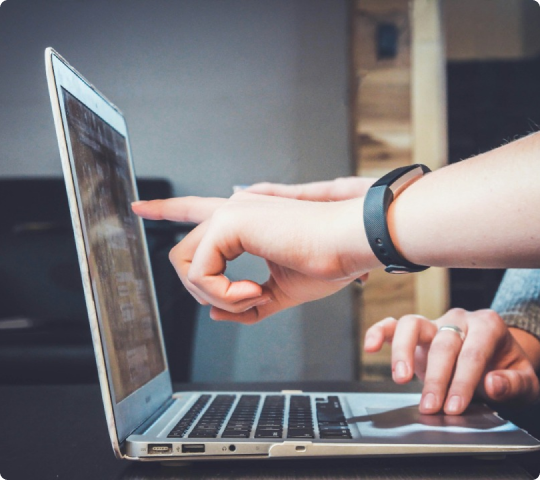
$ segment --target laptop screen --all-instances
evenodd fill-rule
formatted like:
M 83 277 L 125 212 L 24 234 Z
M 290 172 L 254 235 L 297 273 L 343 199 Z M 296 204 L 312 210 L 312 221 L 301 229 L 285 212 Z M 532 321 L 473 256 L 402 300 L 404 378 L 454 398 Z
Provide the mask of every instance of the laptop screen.
M 145 257 L 145 243 L 140 220 L 131 212 L 130 203 L 136 199 L 128 160 L 127 139 L 68 92 L 62 88 L 67 123 L 72 151 L 73 173 L 77 180 L 80 213 L 93 292 L 104 345 L 109 376 L 112 381 L 114 398 L 118 403 L 166 369 L 161 346 L 153 288 Z

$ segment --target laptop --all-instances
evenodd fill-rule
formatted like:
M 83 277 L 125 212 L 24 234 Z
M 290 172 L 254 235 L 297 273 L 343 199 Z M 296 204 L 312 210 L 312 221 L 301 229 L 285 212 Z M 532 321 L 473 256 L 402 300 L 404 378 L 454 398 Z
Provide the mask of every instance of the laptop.
M 172 389 L 142 221 L 131 212 L 130 204 L 138 199 L 126 123 L 121 112 L 57 53 L 49 47 L 45 52 L 47 78 L 69 202 L 108 429 L 114 453 L 118 458 L 143 461 L 159 461 L 368 456 L 393 455 L 496 454 L 540 450 L 540 442 L 483 405 L 475 404 L 462 416 L 419 415 L 420 394 L 343 393 L 288 391 L 247 392 L 227 391 L 195 391 L 174 393 Z

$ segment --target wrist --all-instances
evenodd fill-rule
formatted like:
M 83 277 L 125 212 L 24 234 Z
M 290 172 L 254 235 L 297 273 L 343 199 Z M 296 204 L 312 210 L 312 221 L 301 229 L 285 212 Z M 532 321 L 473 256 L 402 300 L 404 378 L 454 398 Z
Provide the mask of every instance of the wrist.
M 365 231 L 363 218 L 364 202 L 364 197 L 362 197 L 335 203 L 339 205 L 340 211 L 338 215 L 339 228 L 338 226 L 339 235 L 337 240 L 340 245 L 340 260 L 351 278 L 357 278 L 373 269 L 382 267 L 383 265 L 374 254 L 369 244 Z
M 419 272 L 426 270 L 429 266 L 416 262 L 412 262 L 404 256 L 397 240 L 395 242 L 392 237 L 396 238 L 393 217 L 390 210 L 393 204 L 399 197 L 401 193 L 426 174 L 430 172 L 429 168 L 421 163 L 397 168 L 388 173 L 375 182 L 367 192 L 364 201 L 364 211 L 363 216 L 365 230 L 369 245 L 377 258 L 386 266 L 385 271 L 389 273 L 396 274 Z

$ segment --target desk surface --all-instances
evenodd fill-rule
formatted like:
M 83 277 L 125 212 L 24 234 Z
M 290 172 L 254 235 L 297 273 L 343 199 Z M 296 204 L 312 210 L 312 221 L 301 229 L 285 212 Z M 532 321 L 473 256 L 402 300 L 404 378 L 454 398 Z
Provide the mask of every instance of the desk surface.
M 364 479 L 369 480 L 398 479 L 510 479 L 515 480 L 536 478 L 540 469 L 540 454 L 515 455 L 501 460 L 483 460 L 461 457 L 431 458 L 342 459 L 316 460 L 216 462 L 175 467 L 119 461 L 114 458 L 108 437 L 99 388 L 93 385 L 78 386 L 0 386 L 0 474 L 5 480 L 56 479 L 82 480 L 131 479 L 213 479 Z M 307 391 L 388 391 L 396 388 L 389 384 L 314 383 L 310 384 L 279 385 L 283 388 L 301 388 Z M 273 390 L 279 387 L 272 384 L 246 384 L 234 386 L 228 385 L 222 389 Z M 208 389 L 208 385 L 181 385 L 179 389 Z

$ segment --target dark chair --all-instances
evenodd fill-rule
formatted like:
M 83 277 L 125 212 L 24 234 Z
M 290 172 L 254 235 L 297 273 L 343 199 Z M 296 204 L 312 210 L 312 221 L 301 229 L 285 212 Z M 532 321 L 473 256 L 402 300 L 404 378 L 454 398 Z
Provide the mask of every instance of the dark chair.
M 0 383 L 87 383 L 97 381 L 97 372 L 91 342 L 89 327 L 64 183 L 61 178 L 15 178 L 0 180 Z M 171 374 L 174 381 L 188 381 L 191 365 L 194 325 L 198 305 L 183 287 L 168 259 L 168 254 L 180 235 L 188 231 L 191 226 L 149 221 L 145 223 L 149 249 Z M 137 183 L 141 199 L 164 198 L 172 196 L 172 189 L 169 181 L 158 179 L 139 179 Z

